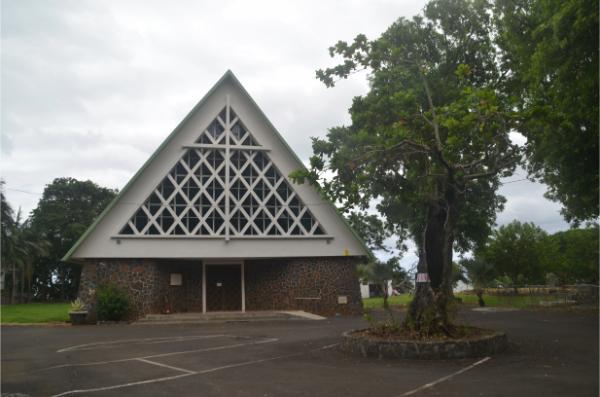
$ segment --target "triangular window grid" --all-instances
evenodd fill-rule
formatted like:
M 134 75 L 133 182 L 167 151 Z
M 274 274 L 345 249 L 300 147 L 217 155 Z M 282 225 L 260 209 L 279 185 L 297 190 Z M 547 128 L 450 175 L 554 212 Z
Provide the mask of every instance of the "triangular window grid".
M 232 108 L 224 107 L 206 129 L 201 132 L 195 143 L 203 145 L 188 149 L 120 231 L 120 235 L 141 236 L 195 236 L 224 237 L 228 234 L 233 237 L 253 236 L 273 238 L 295 236 L 317 236 L 325 234 L 324 230 L 305 205 L 289 183 L 276 168 L 267 152 L 256 149 L 259 145 L 243 122 Z
M 236 114 L 232 107 L 225 106 L 219 114 L 200 135 L 196 141 L 197 144 L 212 145 L 252 146 L 260 146 L 254 138 L 249 130 Z

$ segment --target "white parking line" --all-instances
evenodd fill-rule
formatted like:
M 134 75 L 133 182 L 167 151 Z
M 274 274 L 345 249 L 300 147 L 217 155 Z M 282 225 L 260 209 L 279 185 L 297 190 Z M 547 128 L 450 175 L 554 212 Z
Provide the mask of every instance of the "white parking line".
M 215 338 L 230 336 L 225 334 L 214 334 L 210 335 L 199 335 L 166 337 L 150 338 L 144 338 L 117 340 L 110 341 L 89 343 L 71 346 L 58 350 L 57 353 L 62 353 L 77 350 L 93 350 L 103 348 L 109 348 L 123 344 L 131 345 L 132 344 L 150 344 L 167 343 L 187 341 L 191 340 Z
M 185 373 L 178 375 L 167 377 L 151 379 L 147 380 L 97 388 L 73 390 L 54 395 L 53 397 L 59 397 L 76 394 L 97 392 L 124 388 L 146 384 L 164 382 L 190 376 L 205 374 L 227 369 L 251 365 L 287 358 L 303 355 L 312 352 L 330 349 L 338 345 L 339 344 L 332 344 L 302 352 L 283 355 L 268 358 L 249 361 L 213 368 L 195 372 Z
M 162 367 L 168 368 L 173 370 L 182 372 L 190 374 L 194 374 L 197 372 L 178 367 L 172 366 L 165 364 L 152 361 L 141 358 L 136 359 L 136 360 L 142 362 Z
M 89 393 L 117 389 L 133 386 L 154 383 L 163 382 L 177 379 L 194 375 L 194 373 L 187 373 L 168 377 L 158 378 L 143 381 L 133 382 L 125 384 L 118 385 L 91 389 L 84 389 L 67 391 L 59 394 L 54 395 L 51 397 L 60 397 L 74 394 Z
M 429 383 L 426 384 L 417 388 L 401 394 L 401 397 L 409 396 L 417 393 L 421 391 L 432 387 L 438 384 L 448 380 L 473 368 L 476 366 L 484 363 L 491 359 L 491 357 L 486 357 L 458 371 Z
M 84 363 L 63 364 L 44 368 L 33 371 L 31 372 L 37 372 L 61 368 L 93 366 L 98 365 L 102 365 L 132 361 L 142 359 L 146 359 L 171 356 L 176 355 L 196 353 L 215 351 L 235 348 L 252 345 L 257 345 L 274 342 L 278 340 L 277 338 L 267 338 L 267 339 L 245 343 L 231 344 L 199 349 L 190 350 L 173 352 L 137 357 L 105 361 L 100 361 Z

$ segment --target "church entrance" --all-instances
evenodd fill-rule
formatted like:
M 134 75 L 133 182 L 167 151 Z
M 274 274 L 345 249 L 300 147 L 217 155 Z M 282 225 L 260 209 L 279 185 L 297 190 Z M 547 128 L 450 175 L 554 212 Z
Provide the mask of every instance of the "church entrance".
M 205 312 L 226 311 L 243 311 L 243 284 L 242 280 L 243 276 L 242 264 L 204 264 L 205 282 Z

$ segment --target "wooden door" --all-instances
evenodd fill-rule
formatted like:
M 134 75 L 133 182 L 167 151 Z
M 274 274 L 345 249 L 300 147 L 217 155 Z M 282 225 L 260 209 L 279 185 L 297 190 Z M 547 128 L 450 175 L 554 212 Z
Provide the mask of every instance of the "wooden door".
M 241 302 L 242 298 L 241 289 L 241 265 L 206 265 L 205 273 L 206 275 L 206 287 L 207 311 L 241 311 L 242 307 Z

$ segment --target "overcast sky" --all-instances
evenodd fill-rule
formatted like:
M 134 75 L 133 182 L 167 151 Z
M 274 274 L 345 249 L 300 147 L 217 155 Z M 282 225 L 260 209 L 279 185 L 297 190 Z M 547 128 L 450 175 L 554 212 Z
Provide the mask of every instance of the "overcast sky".
M 232 70 L 298 155 L 305 160 L 311 155 L 310 136 L 323 136 L 329 127 L 349 123 L 348 108 L 353 97 L 367 92 L 366 74 L 358 74 L 329 90 L 315 79 L 315 69 L 335 64 L 326 50 L 339 39 L 350 40 L 359 32 L 376 39 L 397 17 L 414 15 L 423 8 L 424 0 L 384 0 L 346 1 L 300 1 L 75 1 L 2 0 L 1 116 L 2 140 L 1 176 L 6 182 L 6 196 L 14 208 L 21 207 L 26 215 L 34 208 L 45 185 L 57 177 L 89 179 L 103 186 L 120 189 L 196 103 L 228 69 Z M 500 191 L 508 198 L 505 211 L 498 215 L 498 223 L 503 224 L 516 219 L 533 222 L 550 232 L 568 228 L 559 213 L 559 205 L 543 198 L 544 186 L 526 181 L 505 184 Z M 508 180 L 518 180 L 526 175 L 519 173 Z

